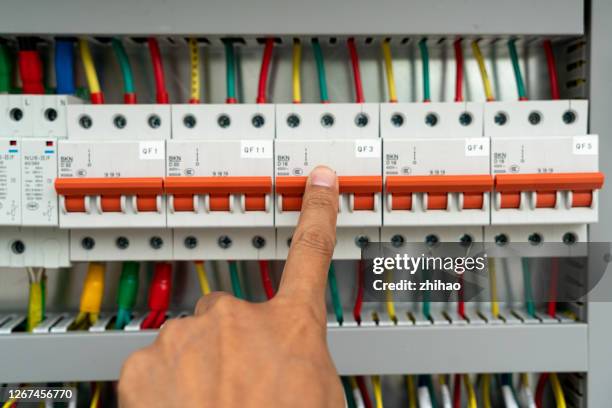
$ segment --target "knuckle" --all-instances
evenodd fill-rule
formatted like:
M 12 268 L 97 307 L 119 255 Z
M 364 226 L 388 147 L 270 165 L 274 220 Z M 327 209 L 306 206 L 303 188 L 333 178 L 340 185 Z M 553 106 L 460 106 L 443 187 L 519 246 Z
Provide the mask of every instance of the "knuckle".
M 312 226 L 297 231 L 293 239 L 292 245 L 298 248 L 303 248 L 318 254 L 325 256 L 332 256 L 335 245 L 335 237 L 332 231 L 326 231 L 328 230 L 316 226 Z
M 227 294 L 225 294 L 217 297 L 214 302 L 210 311 L 213 313 L 222 317 L 232 315 L 235 311 L 238 306 L 238 301 L 233 297 Z
M 173 342 L 182 332 L 180 326 L 182 326 L 179 319 L 170 319 L 165 322 L 162 327 L 158 335 L 159 342 L 163 344 L 167 344 Z
M 140 377 L 140 373 L 146 370 L 149 358 L 147 349 L 141 349 L 131 354 L 126 360 L 123 365 L 120 375 L 120 386 L 122 383 L 127 386 L 127 385 Z
M 327 189 L 322 189 L 318 190 L 310 191 L 303 203 L 302 211 L 315 210 L 332 209 L 336 207 L 337 203 L 337 199 L 333 193 Z

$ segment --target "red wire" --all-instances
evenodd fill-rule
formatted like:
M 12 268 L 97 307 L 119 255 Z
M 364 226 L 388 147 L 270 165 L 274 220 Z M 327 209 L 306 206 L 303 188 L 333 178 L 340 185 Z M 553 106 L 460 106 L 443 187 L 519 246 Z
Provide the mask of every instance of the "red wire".
M 265 44 L 264 52 L 263 54 L 260 72 L 258 87 L 258 93 L 256 101 L 258 104 L 267 102 L 266 96 L 268 75 L 271 61 L 274 44 L 274 38 L 267 38 Z
M 141 329 L 149 329 L 153 328 L 154 322 L 156 321 L 159 311 L 150 311 L 142 322 L 141 325 Z
M 453 408 L 461 408 L 461 378 L 460 374 L 455 374 L 454 376 L 453 387 Z
M 18 66 L 24 94 L 44 94 L 45 92 L 43 81 L 43 71 L 41 59 L 37 51 L 33 50 L 20 50 L 18 53 Z
M 557 295 L 558 278 L 559 268 L 559 259 L 555 257 L 551 259 L 551 271 L 550 286 L 548 306 L 548 312 L 549 316 L 554 318 L 556 317 Z
M 353 73 L 354 79 L 356 98 L 356 103 L 364 103 L 365 101 L 362 82 L 361 79 L 359 63 L 359 58 L 355 44 L 354 38 L 349 38 L 347 43 L 349 51 Z
M 262 281 L 263 286 L 268 300 L 272 299 L 274 296 L 274 288 L 271 280 L 270 273 L 270 265 L 269 261 L 264 260 L 260 260 L 259 263 L 260 273 Z
M 359 323 L 361 323 L 361 310 L 363 301 L 364 283 L 364 274 L 363 261 L 360 259 L 358 263 L 357 277 L 358 283 L 357 293 L 355 303 L 353 310 L 353 315 L 355 320 Z
M 155 38 L 148 38 L 148 45 L 153 66 L 156 88 L 156 102 L 159 104 L 169 104 L 169 99 L 165 83 L 164 70 L 160 51 L 158 43 Z
M 543 406 L 543 397 L 545 386 L 547 382 L 549 375 L 548 373 L 542 373 L 539 378 L 536 388 L 535 399 L 535 403 L 537 408 L 542 408 Z
M 455 95 L 455 102 L 463 102 L 463 56 L 461 44 L 461 39 L 457 39 L 454 43 L 454 47 L 456 63 L 456 72 Z
M 372 408 L 372 404 L 366 384 L 363 376 L 356 376 L 355 378 L 361 395 L 364 403 L 365 408 Z
M 551 42 L 550 40 L 545 40 L 543 44 L 546 56 L 547 64 L 548 65 L 549 79 L 551 91 L 551 96 L 553 100 L 558 100 L 560 97 L 557 75 L 555 60 Z

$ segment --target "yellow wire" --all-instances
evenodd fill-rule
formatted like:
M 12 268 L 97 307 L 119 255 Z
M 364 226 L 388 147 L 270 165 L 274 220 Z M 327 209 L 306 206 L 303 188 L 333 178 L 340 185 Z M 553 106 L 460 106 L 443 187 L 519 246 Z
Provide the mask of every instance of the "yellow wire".
M 566 404 L 564 394 L 557 375 L 556 373 L 551 373 L 550 376 L 551 385 L 553 389 L 554 396 L 557 408 L 566 408 Z
M 302 99 L 301 93 L 300 70 L 301 61 L 302 49 L 301 43 L 299 39 L 294 39 L 293 46 L 293 62 L 292 73 L 293 95 L 293 103 L 301 103 Z
M 13 406 L 16 400 L 15 398 L 11 398 L 2 405 L 2 408 L 9 408 Z
M 372 384 L 373 386 L 376 405 L 376 408 L 383 408 L 382 389 L 381 387 L 380 376 L 376 375 L 377 376 L 372 376 Z
M 30 285 L 29 304 L 28 308 L 27 329 L 28 332 L 32 332 L 35 327 L 41 322 L 43 318 L 42 291 L 42 287 L 40 282 L 31 282 Z
M 520 382 L 523 387 L 529 387 L 529 378 L 527 373 L 521 373 L 520 376 Z
M 190 38 L 189 41 L 190 56 L 191 66 L 191 97 L 190 95 L 192 101 L 199 101 L 201 89 L 200 88 L 200 72 L 199 68 L 200 62 L 198 46 L 196 38 Z
M 407 382 L 408 395 L 409 399 L 409 408 L 417 408 L 417 402 L 415 385 L 414 376 L 409 374 L 406 378 Z
M 491 312 L 494 318 L 498 318 L 500 313 L 499 308 L 497 297 L 496 269 L 495 262 L 494 258 L 489 258 L 488 262 L 490 285 L 491 307 Z
M 101 384 L 100 382 L 96 382 L 95 387 L 95 389 L 91 400 L 90 407 L 91 408 L 97 408 L 99 404 L 101 389 Z
M 198 275 L 198 277 L 201 289 L 203 295 L 208 295 L 211 291 L 210 287 L 205 268 L 204 262 L 202 261 L 200 262 L 195 262 L 195 268 Z
M 79 48 L 86 78 L 88 85 L 90 94 L 100 93 L 100 86 L 98 80 L 97 74 L 95 68 L 88 43 L 86 39 L 81 38 L 79 41 Z
M 387 312 L 392 321 L 396 324 L 397 324 L 397 320 L 395 308 L 392 291 L 388 290 L 387 290 L 385 294 L 386 294 L 386 304 Z M 392 280 L 392 271 L 388 270 L 387 272 L 389 280 Z
M 490 375 L 488 374 L 483 374 L 482 383 L 482 397 L 484 408 L 491 408 L 490 393 Z
M 382 49 L 385 65 L 385 69 L 387 81 L 389 97 L 389 101 L 393 103 L 397 102 L 397 98 L 395 82 L 393 68 L 392 57 L 390 48 L 389 43 L 389 39 L 387 39 L 382 42 Z
M 470 408 L 477 408 L 476 396 L 470 378 L 468 374 L 462 374 L 462 376 L 466 393 L 468 397 L 468 403 L 467 407 Z
M 479 46 L 477 41 L 475 39 L 471 44 L 472 50 L 478 64 L 483 83 L 485 94 L 487 101 L 493 101 L 494 99 L 491 83 L 487 72 L 485 62 Z

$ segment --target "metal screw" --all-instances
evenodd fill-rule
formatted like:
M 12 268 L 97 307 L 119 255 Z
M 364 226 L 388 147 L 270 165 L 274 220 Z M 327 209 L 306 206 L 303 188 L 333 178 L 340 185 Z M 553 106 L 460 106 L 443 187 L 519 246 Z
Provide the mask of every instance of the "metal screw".
M 537 125 L 541 122 L 542 118 L 542 115 L 538 112 L 534 112 L 536 111 L 529 113 L 528 119 L 529 123 L 533 125 Z
M 355 123 L 357 126 L 358 127 L 362 128 L 367 126 L 369 122 L 369 120 L 368 116 L 364 113 L 360 113 L 356 115 L 355 119 Z
M 564 112 L 562 116 L 562 119 L 565 124 L 571 124 L 575 122 L 577 117 L 576 113 L 573 111 L 569 110 L 565 112 Z
M 252 120 L 252 124 L 255 128 L 259 128 L 263 127 L 265 123 L 265 119 L 263 115 L 259 114 L 257 114 L 253 116 Z
M 58 114 L 56 109 L 52 108 L 49 108 L 45 110 L 44 115 L 47 120 L 51 122 L 55 121 L 57 118 Z
M 295 128 L 299 126 L 300 124 L 300 119 L 298 115 L 294 114 L 290 114 L 287 118 L 287 125 L 291 128 Z
M 95 246 L 95 241 L 93 238 L 89 237 L 84 237 L 81 241 L 81 245 L 83 249 L 88 250 L 92 250 Z
M 79 119 L 79 125 L 84 129 L 90 129 L 93 124 L 93 122 L 90 116 L 88 115 L 81 115 Z
M 113 122 L 114 126 L 118 129 L 123 129 L 127 125 L 127 121 L 125 117 L 122 115 L 116 115 L 113 120 Z
M 223 235 L 218 238 L 218 244 L 221 248 L 225 249 L 229 248 L 232 244 L 232 240 L 229 236 L 225 235 Z
M 460 114 L 459 119 L 459 123 L 463 126 L 469 126 L 472 122 L 473 118 L 471 114 L 468 112 L 464 112 Z
M 184 246 L 188 249 L 193 249 L 197 247 L 198 243 L 198 241 L 196 237 L 192 236 L 186 236 L 184 240 Z
M 197 121 L 194 115 L 188 114 L 183 119 L 183 123 L 185 127 L 191 129 L 195 127 L 197 122 Z
M 150 128 L 155 129 L 159 128 L 161 125 L 161 118 L 157 115 L 154 114 L 149 116 L 147 121 Z
M 496 235 L 494 239 L 496 244 L 499 246 L 505 246 L 509 241 L 509 239 L 507 235 L 502 233 L 503 234 L 500 234 Z
M 439 239 L 437 235 L 433 234 L 430 234 L 425 237 L 425 243 L 428 247 L 432 247 L 436 246 L 439 242 Z
M 15 240 L 11 245 L 11 249 L 14 254 L 23 254 L 25 251 L 25 244 L 20 240 Z
M 471 235 L 467 234 L 464 234 L 460 237 L 459 242 L 460 240 L 460 245 L 464 247 L 468 247 L 472 245 L 473 241 L 473 239 Z
M 117 247 L 118 248 L 122 250 L 127 249 L 129 246 L 129 242 L 128 238 L 124 237 L 125 236 L 121 236 L 116 239 L 115 243 Z
M 370 242 L 368 237 L 363 235 L 362 235 L 355 237 L 355 242 L 356 246 L 362 249 L 364 249 L 369 243 Z
M 542 240 L 543 240 L 542 236 L 538 233 L 534 233 L 530 235 L 529 235 L 528 239 L 529 243 L 533 245 L 537 245 L 541 244 Z
M 497 112 L 494 118 L 494 123 L 498 125 L 498 126 L 502 126 L 506 124 L 508 120 L 508 117 L 506 113 L 502 112 Z
M 390 120 L 393 126 L 398 127 L 399 127 L 403 126 L 404 122 L 404 117 L 403 115 L 399 113 L 396 113 L 392 115 Z
M 164 243 L 162 238 L 158 236 L 154 236 L 150 238 L 149 243 L 152 248 L 156 250 L 160 249 L 163 245 Z
M 17 122 L 21 120 L 23 117 L 23 111 L 19 108 L 14 108 L 10 110 L 9 115 L 12 120 Z
M 264 247 L 266 244 L 266 239 L 261 236 L 257 235 L 252 238 L 252 244 L 256 249 L 260 249 Z
M 218 117 L 217 122 L 220 128 L 226 128 L 230 126 L 231 122 L 230 116 L 223 114 Z
M 391 241 L 392 246 L 397 248 L 402 246 L 404 244 L 405 240 L 403 236 L 399 234 L 397 234 L 392 236 L 390 241 Z
M 438 121 L 438 116 L 434 113 L 428 113 L 425 118 L 425 122 L 427 126 L 433 127 L 437 125 Z
M 334 116 L 328 113 L 325 113 L 321 118 L 321 125 L 325 128 L 329 128 L 333 126 L 335 121 Z
M 568 232 L 564 234 L 562 239 L 565 244 L 567 245 L 571 245 L 575 244 L 578 240 L 577 235 L 571 232 Z

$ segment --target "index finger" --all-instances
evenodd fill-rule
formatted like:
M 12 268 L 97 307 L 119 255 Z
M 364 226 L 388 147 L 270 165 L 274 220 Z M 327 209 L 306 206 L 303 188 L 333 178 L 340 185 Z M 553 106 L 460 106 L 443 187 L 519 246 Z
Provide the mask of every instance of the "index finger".
M 336 224 L 338 209 L 338 183 L 336 174 L 331 168 L 320 166 L 311 171 L 303 197 L 300 217 L 292 238 L 291 245 L 279 288 L 279 296 L 311 303 L 315 305 L 320 305 L 324 313 L 325 305 L 324 300 L 328 269 L 334 249 L 336 238 Z

